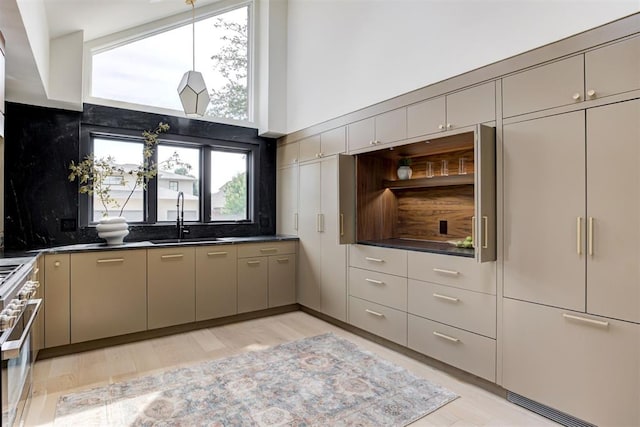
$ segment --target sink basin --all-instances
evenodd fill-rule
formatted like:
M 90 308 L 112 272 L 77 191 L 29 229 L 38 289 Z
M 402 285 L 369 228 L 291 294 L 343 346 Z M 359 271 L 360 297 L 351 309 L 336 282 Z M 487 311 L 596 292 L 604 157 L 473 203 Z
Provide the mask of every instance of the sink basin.
M 170 244 L 194 243 L 202 243 L 215 242 L 219 240 L 218 238 L 210 237 L 205 237 L 201 238 L 193 238 L 175 239 L 177 238 L 171 239 L 162 239 L 150 240 L 151 243 L 159 245 Z

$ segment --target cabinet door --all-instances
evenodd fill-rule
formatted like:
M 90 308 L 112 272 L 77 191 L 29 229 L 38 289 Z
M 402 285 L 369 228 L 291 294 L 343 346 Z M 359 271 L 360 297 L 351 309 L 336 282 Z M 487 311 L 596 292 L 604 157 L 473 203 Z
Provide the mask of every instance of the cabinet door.
M 244 258 L 238 259 L 238 313 L 242 313 L 260 310 L 268 307 L 268 257 L 256 257 L 254 258 Z
M 585 53 L 585 68 L 587 99 L 601 98 L 619 93 L 640 89 L 640 36 Z
M 299 162 L 302 162 L 318 158 L 321 152 L 320 141 L 320 135 L 314 135 L 314 136 L 306 138 L 300 141 L 299 142 Z
M 268 270 L 268 307 L 274 307 L 296 303 L 295 281 L 296 269 L 296 256 L 292 254 L 288 255 L 270 256 Z
M 355 161 L 355 156 L 347 155 L 338 155 L 338 189 L 337 187 L 339 205 L 337 209 L 339 225 L 339 244 L 348 244 L 355 243 L 356 239 L 356 184 Z M 323 208 L 327 214 L 336 214 L 331 212 Z M 331 191 L 328 187 L 322 191 Z
M 298 303 L 318 311 L 321 309 L 320 294 L 321 272 L 321 255 L 320 250 L 321 240 L 319 231 L 321 214 L 320 199 L 320 176 L 321 162 L 306 163 L 300 167 L 299 220 L 299 227 L 298 232 L 299 240 L 297 293 Z
M 585 256 L 581 247 L 582 231 L 584 224 L 585 200 L 585 163 L 584 154 L 585 126 L 584 111 L 578 111 L 504 126 L 504 295 L 518 299 L 581 311 L 585 310 Z
M 320 135 L 321 141 L 321 153 L 322 157 L 342 153 L 346 152 L 346 127 L 342 127 L 338 128 L 325 132 Z
M 55 255 L 45 255 L 44 266 L 44 298 L 45 308 L 44 312 L 45 326 L 45 347 L 50 348 L 70 343 L 70 254 L 57 254 Z
M 446 115 L 447 121 L 446 128 L 449 130 L 496 120 L 495 97 L 495 82 L 490 82 L 479 86 L 474 87 L 451 94 L 446 97 Z
M 326 314 L 339 320 L 346 321 L 347 294 L 346 281 L 346 246 L 339 244 L 340 222 L 338 211 L 338 161 L 336 156 L 321 161 L 321 207 L 322 211 L 320 255 L 321 263 L 320 267 L 321 281 L 321 311 Z
M 297 235 L 298 223 L 298 165 L 278 169 L 276 173 L 277 186 L 276 193 L 277 200 L 276 205 L 277 210 L 276 217 L 276 230 L 277 234 Z
M 357 150 L 362 148 L 369 147 L 375 144 L 375 118 L 371 118 L 365 119 L 348 125 L 348 147 L 349 151 Z
M 583 100 L 584 82 L 584 62 L 583 55 L 579 55 L 535 68 L 502 79 L 503 89 L 503 111 L 504 117 L 508 117 L 565 105 L 569 105 Z
M 587 312 L 640 323 L 640 224 L 640 194 L 638 190 L 640 183 L 640 99 L 591 109 L 587 111 L 587 240 Z
M 186 323 L 195 321 L 195 247 L 179 247 L 178 248 L 148 249 L 148 328 L 152 329 Z
M 640 426 L 640 325 L 588 316 L 582 314 L 515 300 L 504 299 L 503 344 L 503 387 L 514 392 L 593 424 L 604 426 Z
M 299 142 L 294 143 L 278 145 L 277 150 L 277 167 L 279 168 L 293 165 L 298 163 L 299 151 Z
M 474 235 L 475 257 L 480 262 L 496 261 L 496 171 L 495 128 L 478 124 L 475 137 L 474 161 L 476 166 L 474 171 L 475 177 L 474 195 L 475 199 L 475 231 Z
M 375 117 L 375 137 L 376 143 L 383 144 L 406 139 L 407 135 L 407 108 L 404 107 L 381 114 Z
M 147 330 L 146 250 L 119 251 L 76 253 L 71 255 L 71 342 L 75 343 Z
M 445 96 L 431 99 L 412 105 L 407 108 L 407 137 L 411 138 L 413 137 L 435 133 L 445 130 Z
M 196 321 L 233 315 L 237 313 L 237 247 L 230 245 L 211 246 L 197 247 L 195 257 L 195 277 Z

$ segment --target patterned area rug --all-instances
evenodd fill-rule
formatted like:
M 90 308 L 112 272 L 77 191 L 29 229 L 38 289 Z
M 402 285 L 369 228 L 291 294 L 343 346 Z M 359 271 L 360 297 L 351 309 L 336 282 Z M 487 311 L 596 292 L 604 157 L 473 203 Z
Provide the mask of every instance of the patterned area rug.
M 329 333 L 257 351 L 117 383 L 60 397 L 57 406 L 54 424 L 58 426 L 141 426 L 164 425 L 205 426 L 404 426 L 428 414 L 458 397 L 452 392 L 415 376 L 403 368 L 386 361 L 346 340 Z

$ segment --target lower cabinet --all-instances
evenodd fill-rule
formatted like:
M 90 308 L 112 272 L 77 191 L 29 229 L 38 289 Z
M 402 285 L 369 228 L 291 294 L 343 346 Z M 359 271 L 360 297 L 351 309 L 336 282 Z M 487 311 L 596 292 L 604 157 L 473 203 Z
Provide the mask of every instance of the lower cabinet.
M 146 250 L 123 250 L 119 251 L 76 253 L 70 255 L 71 268 L 70 283 L 70 310 L 71 328 L 70 333 L 71 343 L 75 343 L 147 330 L 146 257 Z
M 296 254 L 283 254 L 285 255 L 271 256 L 269 258 L 268 299 L 268 308 L 296 303 L 296 288 L 295 284 L 296 268 Z
M 604 426 L 640 426 L 640 331 L 640 325 L 621 321 L 613 320 L 571 311 L 505 298 L 503 303 L 504 313 L 503 348 L 503 387 L 518 394 L 593 424 Z
M 70 344 L 71 340 L 70 335 L 70 254 L 52 254 L 44 256 L 44 279 L 42 285 L 44 296 L 44 328 L 45 348 L 47 348 Z
M 147 280 L 148 302 L 148 328 L 152 329 L 187 323 L 195 321 L 196 304 L 195 299 L 195 247 L 181 247 L 150 249 L 147 252 Z
M 200 321 L 210 319 L 233 315 L 237 313 L 237 248 L 233 245 L 216 245 L 212 246 L 196 247 L 195 272 L 195 281 L 196 321 Z
M 238 313 L 242 313 L 264 309 L 268 308 L 268 257 L 257 257 L 253 258 L 242 258 L 238 259 Z
M 402 311 L 378 304 L 352 296 L 349 296 L 349 318 L 352 325 L 375 334 L 396 343 L 407 346 L 407 313 Z

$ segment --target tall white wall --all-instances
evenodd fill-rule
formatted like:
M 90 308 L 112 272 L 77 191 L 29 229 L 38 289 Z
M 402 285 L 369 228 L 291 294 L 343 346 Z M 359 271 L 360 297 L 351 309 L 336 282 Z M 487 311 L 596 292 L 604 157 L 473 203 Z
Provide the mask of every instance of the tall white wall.
M 365 0 L 289 0 L 288 13 L 287 80 L 287 129 L 292 132 L 526 51 L 639 11 L 640 0 Z

